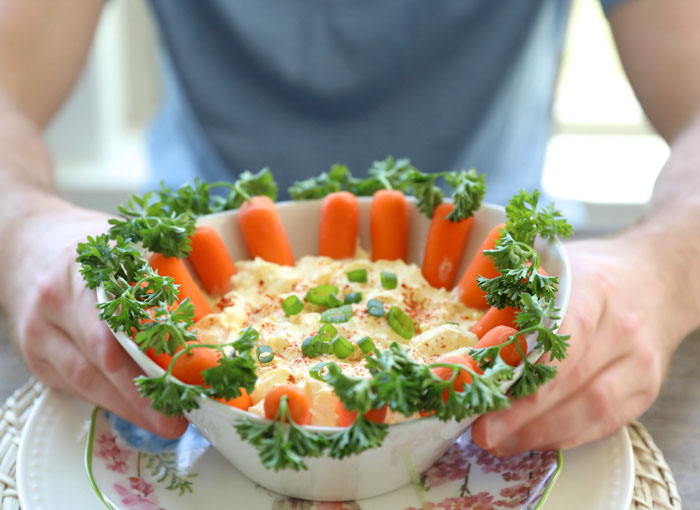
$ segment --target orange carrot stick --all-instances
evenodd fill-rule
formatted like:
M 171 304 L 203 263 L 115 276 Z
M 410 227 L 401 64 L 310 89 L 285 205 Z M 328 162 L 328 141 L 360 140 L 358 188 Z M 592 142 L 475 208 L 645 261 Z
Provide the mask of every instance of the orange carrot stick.
M 181 355 L 175 362 L 173 367 L 172 374 L 175 378 L 187 384 L 195 385 L 206 386 L 202 373 L 206 369 L 214 367 L 218 365 L 219 355 L 219 351 L 209 348 L 202 347 L 200 348 L 192 348 L 190 353 Z M 169 366 L 173 357 L 164 352 L 156 355 L 154 350 L 149 348 L 146 352 L 149 357 L 158 365 L 166 371 Z M 182 350 L 182 347 L 177 347 L 176 353 Z
M 237 272 L 229 255 L 224 242 L 217 230 L 209 226 L 201 226 L 196 228 L 191 240 L 192 248 L 188 258 L 205 288 L 210 295 L 219 297 L 229 291 L 231 287 L 231 277 Z
M 457 287 L 457 294 L 463 304 L 469 307 L 481 309 L 486 308 L 488 304 L 485 297 L 486 293 L 481 290 L 477 284 L 477 277 L 482 276 L 488 278 L 493 278 L 497 276 L 498 272 L 495 267 L 493 261 L 483 254 L 483 250 L 489 250 L 495 248 L 496 243 L 500 235 L 500 230 L 506 226 L 503 224 L 499 224 L 491 230 L 480 246 L 460 280 Z
M 289 414 L 295 423 L 301 425 L 307 425 L 311 422 L 310 406 L 308 398 L 303 390 L 292 383 L 273 387 L 265 397 L 264 404 L 265 415 L 269 419 L 273 419 L 278 411 L 282 396 L 286 395 Z
M 394 190 L 379 190 L 374 194 L 371 206 L 370 217 L 371 250 L 372 260 L 395 260 L 400 259 L 406 261 L 407 253 L 408 229 L 408 205 L 405 197 L 402 192 Z
M 266 196 L 257 196 L 241 205 L 238 214 L 238 221 L 251 257 L 260 257 L 267 261 L 283 265 L 294 266 L 294 260 L 290 244 L 278 213 L 272 200 Z
M 482 373 L 476 362 L 469 356 L 443 356 L 437 360 L 437 363 L 460 364 L 473 370 L 478 373 Z M 464 386 L 472 384 L 472 377 L 469 372 L 460 369 L 452 384 L 454 391 L 461 392 L 464 390 Z M 447 367 L 433 367 L 432 372 L 441 379 L 446 380 L 452 377 L 454 370 Z M 442 397 L 444 403 L 449 399 L 449 389 L 445 388 Z
M 461 364 L 469 368 L 474 368 L 476 365 L 473 359 L 468 356 L 443 356 L 437 360 L 437 363 Z M 455 391 L 459 392 L 463 391 L 464 386 L 472 383 L 472 377 L 470 373 L 460 369 L 458 374 L 453 382 L 453 387 Z M 436 367 L 431 369 L 438 377 L 444 380 L 452 377 L 454 369 L 446 367 Z
M 192 278 L 188 270 L 181 259 L 173 257 L 165 257 L 161 254 L 155 253 L 151 257 L 149 262 L 152 268 L 158 271 L 161 276 L 168 276 L 174 279 L 175 284 L 179 285 L 179 300 L 181 301 L 189 297 L 195 308 L 194 317 L 195 322 L 212 312 L 204 296 Z
M 330 193 L 324 198 L 321 210 L 319 241 L 319 255 L 338 259 L 354 257 L 359 218 L 359 211 L 357 197 L 351 193 L 344 191 Z
M 492 307 L 474 324 L 470 330 L 472 332 L 480 339 L 489 331 L 495 327 L 504 325 L 512 328 L 516 328 L 515 317 L 519 310 L 509 306 L 499 310 L 499 309 Z
M 357 411 L 350 411 L 340 402 L 338 402 L 337 407 L 338 421 L 336 426 L 343 427 L 348 427 L 352 425 L 356 418 L 358 413 Z M 378 423 L 386 423 L 387 406 L 386 405 L 378 409 L 372 409 L 363 415 L 364 417 L 373 422 Z
M 250 406 L 252 406 L 252 399 L 244 388 L 240 388 L 241 394 L 237 397 L 232 398 L 228 400 L 222 397 L 215 399 L 230 406 L 238 408 L 247 411 Z
M 477 343 L 474 348 L 485 348 L 503 344 L 513 335 L 519 331 L 510 327 L 501 325 L 495 327 L 485 334 Z M 522 357 L 515 343 L 511 343 L 500 350 L 500 354 L 505 363 L 511 366 L 516 366 L 521 362 Z M 517 342 L 523 353 L 527 354 L 527 341 L 524 336 L 519 336 Z
M 422 271 L 423 275 L 432 287 L 451 289 L 464 247 L 473 222 L 473 217 L 461 221 L 453 222 L 445 218 L 455 208 L 453 203 L 442 203 L 435 208 L 426 243 Z
M 470 369 L 479 374 L 483 374 L 483 370 L 478 367 L 478 365 L 469 355 L 464 356 L 443 356 L 438 359 L 436 363 L 460 364 Z M 455 392 L 462 392 L 465 385 L 470 385 L 472 382 L 472 375 L 467 371 L 460 369 L 452 383 L 452 386 Z M 447 367 L 435 367 L 431 369 L 436 376 L 443 380 L 447 380 L 453 376 L 454 370 Z M 445 388 L 442 395 L 443 402 L 447 402 L 449 398 L 449 388 Z M 421 417 L 425 417 L 433 415 L 435 411 L 429 411 L 421 410 L 419 413 Z

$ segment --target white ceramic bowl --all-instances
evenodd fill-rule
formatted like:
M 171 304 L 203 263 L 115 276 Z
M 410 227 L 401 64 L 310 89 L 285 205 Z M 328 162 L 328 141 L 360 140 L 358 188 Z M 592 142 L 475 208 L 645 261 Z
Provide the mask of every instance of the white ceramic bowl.
M 409 482 L 412 475 L 426 470 L 477 417 L 472 417 L 461 421 L 441 422 L 436 418 L 428 417 L 391 425 L 382 446 L 341 460 L 322 457 L 305 460 L 309 470 L 297 472 L 286 470 L 277 472 L 264 468 L 258 458 L 258 451 L 246 441 L 241 440 L 234 428 L 235 421 L 243 416 L 260 421 L 259 416 L 204 398 L 199 398 L 200 408 L 189 413 L 188 418 L 224 457 L 250 479 L 264 487 L 287 496 L 322 501 L 352 500 L 370 497 L 391 491 Z M 318 230 L 321 200 L 300 202 L 280 202 L 277 206 L 291 244 L 295 259 L 318 253 Z M 558 306 L 564 311 L 569 297 L 570 268 L 562 244 L 557 241 L 549 243 L 538 240 L 536 247 L 549 274 L 559 276 Z M 234 261 L 250 258 L 237 222 L 237 211 L 231 211 L 199 218 L 198 224 L 214 226 L 221 234 Z M 462 273 L 490 229 L 505 220 L 503 207 L 485 204 L 476 214 L 458 274 Z M 408 261 L 421 265 L 430 220 L 420 213 L 412 202 L 410 209 L 410 230 L 408 248 Z M 144 354 L 129 337 L 117 332 L 116 338 L 148 376 L 160 376 L 164 371 Z M 359 198 L 360 219 L 359 232 L 360 246 L 370 249 L 369 214 L 371 198 Z M 331 433 L 339 429 L 327 427 L 308 427 L 316 431 Z M 104 292 L 98 289 L 98 300 L 105 300 Z M 532 352 L 529 357 L 533 361 L 539 357 L 539 353 Z

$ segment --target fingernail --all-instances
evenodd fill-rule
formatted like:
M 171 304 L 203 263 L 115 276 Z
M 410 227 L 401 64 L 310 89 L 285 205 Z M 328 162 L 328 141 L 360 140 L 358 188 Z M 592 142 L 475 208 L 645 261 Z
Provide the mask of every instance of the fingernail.
M 487 449 L 492 449 L 499 445 L 505 439 L 508 432 L 506 424 L 503 420 L 497 419 L 493 419 L 489 424 L 487 428 L 486 435 L 486 443 Z

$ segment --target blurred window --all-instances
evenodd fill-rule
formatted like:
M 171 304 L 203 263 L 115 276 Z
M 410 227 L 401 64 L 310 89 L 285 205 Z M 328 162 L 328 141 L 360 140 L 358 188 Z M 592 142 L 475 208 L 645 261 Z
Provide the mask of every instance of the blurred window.
M 651 127 L 628 82 L 616 51 L 612 35 L 598 0 L 575 0 L 573 7 L 554 108 L 554 132 L 549 144 L 542 184 L 543 188 L 558 201 L 571 201 L 569 214 L 575 214 L 573 220 L 586 230 L 613 230 L 634 222 L 639 217 L 650 197 L 655 179 L 668 155 L 668 147 L 661 137 Z

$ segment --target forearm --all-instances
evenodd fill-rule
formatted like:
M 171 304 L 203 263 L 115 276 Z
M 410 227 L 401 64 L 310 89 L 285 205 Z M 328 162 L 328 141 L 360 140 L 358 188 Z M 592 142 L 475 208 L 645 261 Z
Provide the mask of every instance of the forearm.
M 0 91 L 0 188 L 3 198 L 0 202 L 0 232 L 0 274 L 0 306 L 6 308 L 11 299 L 16 299 L 18 279 L 12 277 L 21 267 L 28 268 L 36 256 L 31 250 L 44 241 L 34 225 L 43 221 L 46 227 L 58 228 L 56 221 L 59 215 L 76 209 L 58 197 L 53 187 L 50 157 L 37 127 L 9 98 Z
M 657 180 L 647 214 L 639 225 L 623 234 L 623 240 L 633 242 L 643 250 L 640 256 L 651 256 L 656 262 L 655 273 L 663 279 L 665 286 L 669 288 L 675 323 L 669 324 L 669 328 L 676 328 L 680 340 L 700 325 L 700 112 L 671 146 L 671 153 Z M 638 277 L 646 279 L 646 274 Z M 660 302 L 659 310 L 663 309 Z
M 27 116 L 43 127 L 58 109 L 70 91 L 83 66 L 103 4 L 103 0 L 0 0 L 0 86 L 16 103 Z

